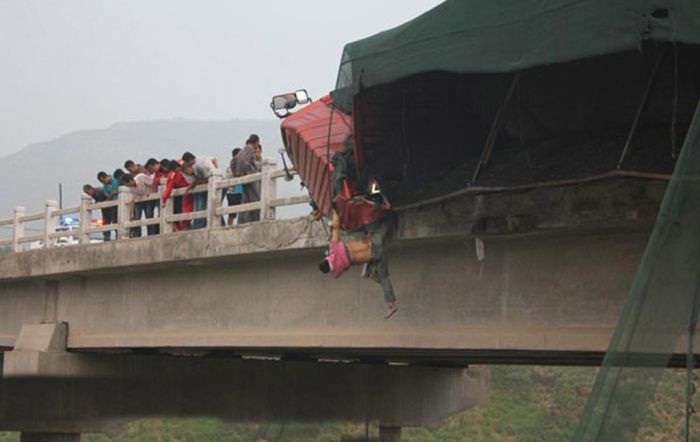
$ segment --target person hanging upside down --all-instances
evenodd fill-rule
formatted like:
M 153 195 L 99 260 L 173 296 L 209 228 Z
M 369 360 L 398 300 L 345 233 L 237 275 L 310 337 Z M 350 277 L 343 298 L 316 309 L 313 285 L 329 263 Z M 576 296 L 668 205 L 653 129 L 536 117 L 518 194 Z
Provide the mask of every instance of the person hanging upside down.
M 387 304 L 387 311 L 384 317 L 387 319 L 394 315 L 398 309 L 394 292 L 389 276 L 386 248 L 386 242 L 392 233 L 395 220 L 394 216 L 391 214 L 366 227 L 367 235 L 363 241 L 349 241 L 345 242 L 340 240 L 340 218 L 336 212 L 332 211 L 331 225 L 332 229 L 332 235 L 328 245 L 327 256 L 319 263 L 319 268 L 322 273 L 330 273 L 333 278 L 338 278 L 353 265 L 364 264 L 362 275 L 367 279 L 371 279 L 381 285 L 384 293 L 384 299 Z

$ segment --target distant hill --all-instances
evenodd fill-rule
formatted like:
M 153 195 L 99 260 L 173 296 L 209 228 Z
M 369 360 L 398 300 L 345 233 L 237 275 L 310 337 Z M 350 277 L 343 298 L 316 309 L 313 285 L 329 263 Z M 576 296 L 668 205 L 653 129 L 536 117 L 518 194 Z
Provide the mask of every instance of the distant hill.
M 119 167 L 128 159 L 143 163 L 150 157 L 161 158 L 178 158 L 188 149 L 195 154 L 218 157 L 223 167 L 227 162 L 233 147 L 242 147 L 249 134 L 254 133 L 260 135 L 265 157 L 279 158 L 277 151 L 282 145 L 279 129 L 279 122 L 274 120 L 221 120 L 217 121 L 181 120 L 166 120 L 116 123 L 106 129 L 76 131 L 54 140 L 33 144 L 0 160 L 0 174 L 2 181 L 0 188 L 0 218 L 10 217 L 14 206 L 23 205 L 31 212 L 41 210 L 47 198 L 58 200 L 58 182 L 63 183 L 63 206 L 77 205 L 82 187 L 85 183 L 97 184 L 96 175 L 101 169 L 110 172 Z M 298 191 L 298 184 L 280 182 L 280 194 L 288 194 Z

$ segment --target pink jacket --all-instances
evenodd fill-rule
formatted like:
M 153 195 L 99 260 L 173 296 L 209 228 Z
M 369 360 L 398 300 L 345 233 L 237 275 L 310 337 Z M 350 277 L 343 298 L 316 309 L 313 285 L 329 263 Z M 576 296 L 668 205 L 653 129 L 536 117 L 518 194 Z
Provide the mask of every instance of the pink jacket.
M 331 266 L 331 274 L 333 278 L 338 278 L 351 267 L 351 263 L 349 254 L 343 241 L 333 241 L 329 241 L 328 249 L 329 253 L 326 258 Z

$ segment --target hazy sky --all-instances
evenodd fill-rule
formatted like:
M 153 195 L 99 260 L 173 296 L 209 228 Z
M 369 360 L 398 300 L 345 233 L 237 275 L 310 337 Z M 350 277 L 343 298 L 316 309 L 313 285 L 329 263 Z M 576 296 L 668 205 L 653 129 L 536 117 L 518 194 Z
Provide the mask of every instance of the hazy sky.
M 439 4 L 441 0 L 355 0 L 348 2 L 329 0 L 220 0 L 0 0 L 0 156 L 20 149 L 30 143 L 46 140 L 75 130 L 105 127 L 117 121 L 174 118 L 222 119 L 235 118 L 272 118 L 268 104 L 272 94 L 305 87 L 315 99 L 333 88 L 343 44 L 397 25 Z

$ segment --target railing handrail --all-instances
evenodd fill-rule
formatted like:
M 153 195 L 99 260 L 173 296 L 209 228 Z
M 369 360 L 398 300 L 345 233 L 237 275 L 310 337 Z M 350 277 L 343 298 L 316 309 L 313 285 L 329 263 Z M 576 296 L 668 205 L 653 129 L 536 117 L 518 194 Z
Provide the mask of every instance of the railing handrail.
M 118 200 L 114 199 L 116 200 L 108 200 L 96 203 L 93 203 L 88 205 L 88 209 L 93 210 L 95 210 L 105 208 L 116 207 L 118 204 Z M 79 206 L 75 208 L 77 209 L 75 213 L 79 212 L 80 207 Z
M 208 187 L 206 184 L 202 184 L 194 187 L 195 188 L 189 189 L 185 188 L 173 189 L 170 196 L 183 196 L 183 195 L 199 193 L 208 191 Z
M 258 202 L 254 202 L 243 204 L 241 204 L 229 207 L 223 207 L 216 209 L 216 216 L 222 216 L 235 213 L 238 213 L 262 209 L 262 205 L 260 201 L 256 201 Z
M 0 226 L 13 225 L 13 239 L 0 240 L 0 246 L 11 246 L 14 252 L 25 250 L 24 244 L 38 243 L 42 249 L 56 246 L 59 239 L 69 237 L 77 238 L 79 244 L 90 244 L 90 235 L 100 233 L 116 231 L 116 240 L 124 240 L 129 238 L 129 230 L 146 226 L 160 225 L 162 234 L 175 223 L 200 219 L 207 219 L 206 229 L 223 229 L 219 222 L 214 222 L 215 218 L 252 211 L 260 211 L 260 220 L 274 220 L 276 217 L 275 208 L 308 203 L 312 199 L 307 195 L 298 195 L 290 197 L 276 198 L 276 185 L 277 179 L 297 174 L 296 170 L 273 169 L 277 164 L 271 160 L 263 160 L 262 171 L 241 177 L 227 178 L 223 177 L 218 169 L 209 179 L 207 183 L 197 185 L 191 188 L 173 188 L 165 203 L 161 204 L 166 181 L 161 182 L 157 191 L 143 196 L 136 196 L 129 187 L 120 187 L 117 199 L 98 202 L 94 202 L 90 196 L 83 194 L 79 206 L 58 209 L 55 201 L 47 201 L 43 212 L 27 214 L 24 207 L 16 207 L 12 218 L 0 219 Z M 231 206 L 222 206 L 222 190 L 241 185 L 247 185 L 260 182 L 260 200 Z M 207 209 L 177 214 L 173 213 L 174 198 L 208 192 Z M 128 212 L 132 204 L 151 202 L 156 200 L 159 214 L 151 218 L 137 219 L 132 220 Z M 112 208 L 116 208 L 117 223 L 103 225 L 93 225 L 87 220 L 92 220 L 92 211 Z M 57 221 L 68 215 L 79 215 L 80 222 L 77 228 L 60 230 Z M 25 234 L 24 223 L 44 221 L 43 233 Z
M 44 219 L 44 213 L 38 213 L 36 214 L 25 215 L 21 217 L 20 218 L 20 222 L 26 223 L 24 222 L 38 221 Z
M 79 214 L 80 210 L 80 206 L 76 206 L 74 207 L 65 208 L 61 209 L 58 209 L 53 212 L 54 216 L 59 216 L 75 214 Z
M 134 197 L 134 202 L 138 203 L 139 202 L 147 202 L 151 201 L 160 200 L 161 196 L 161 192 L 159 191 L 157 192 L 153 192 L 146 195 Z
M 218 188 L 226 188 L 231 187 L 258 182 L 262 180 L 263 176 L 262 172 L 258 172 L 258 173 L 247 175 L 243 177 L 239 177 L 223 179 L 217 181 L 216 186 Z

